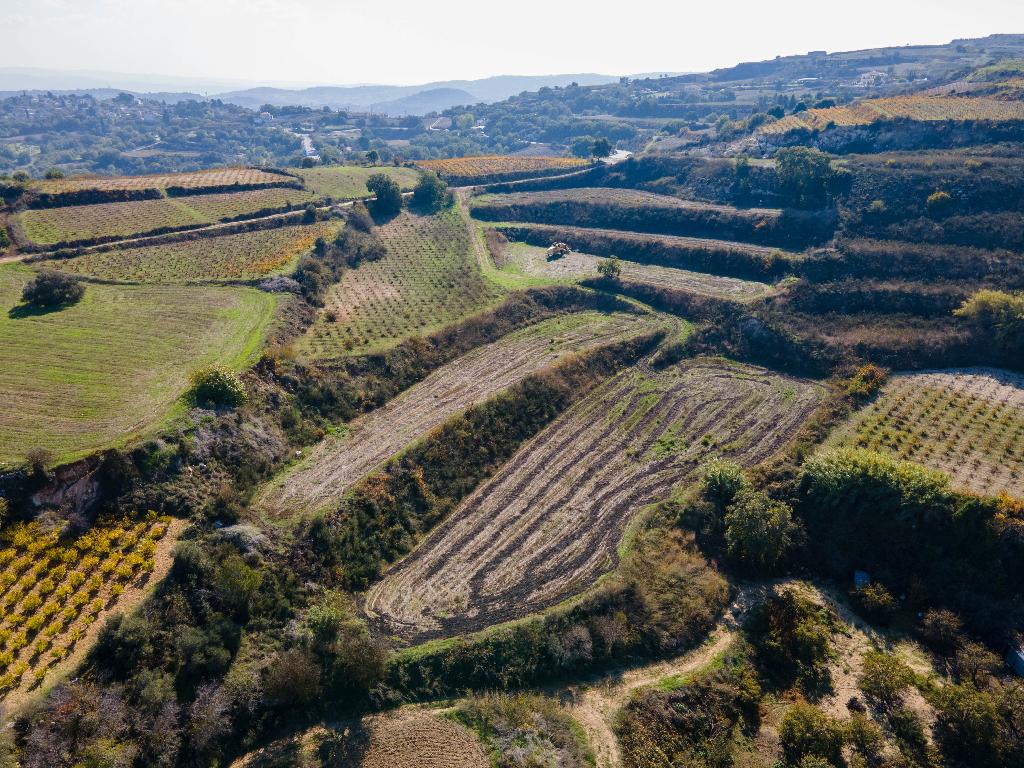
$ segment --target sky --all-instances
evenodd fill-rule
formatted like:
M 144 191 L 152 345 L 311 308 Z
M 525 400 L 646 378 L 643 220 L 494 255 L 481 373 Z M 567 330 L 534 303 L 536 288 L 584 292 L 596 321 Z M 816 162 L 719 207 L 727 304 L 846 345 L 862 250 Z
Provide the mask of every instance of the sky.
M 359 83 L 417 84 L 446 79 L 473 79 L 500 74 L 596 73 L 614 75 L 642 73 L 697 71 L 813 50 L 849 50 L 887 45 L 938 43 L 1001 32 L 1024 33 L 1024 0 L 867 0 L 835 2 L 827 0 L 631 0 L 625 3 L 567 0 L 387 0 L 383 2 L 340 0 L 0 0 L 0 16 L 6 24 L 0 66 L 143 73 L 247 82 L 337 85 Z

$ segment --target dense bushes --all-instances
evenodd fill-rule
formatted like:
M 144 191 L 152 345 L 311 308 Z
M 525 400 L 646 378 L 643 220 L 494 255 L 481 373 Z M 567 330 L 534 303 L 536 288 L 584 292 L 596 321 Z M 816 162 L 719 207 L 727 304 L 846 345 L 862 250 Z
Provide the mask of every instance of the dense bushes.
M 908 595 L 909 607 L 918 611 L 936 604 L 952 606 L 970 618 L 977 628 L 995 638 L 1021 620 L 1020 584 L 1024 583 L 1021 519 L 1003 500 L 980 498 L 951 491 L 946 476 L 908 462 L 901 462 L 864 450 L 843 450 L 817 455 L 805 463 L 801 477 L 797 512 L 808 528 L 812 561 L 830 575 L 848 580 L 855 569 L 869 570 L 877 580 Z
M 973 326 L 980 337 L 994 340 L 1013 367 L 1020 367 L 1024 362 L 1024 293 L 1012 294 L 1000 291 L 983 290 L 976 293 L 955 312 L 956 316 L 963 318 Z
M 71 305 L 78 302 L 84 294 L 85 289 L 80 279 L 76 276 L 54 271 L 41 271 L 24 288 L 22 294 L 22 301 L 31 307 L 42 308 L 48 308 Z
M 383 566 L 410 550 L 420 535 L 435 526 L 482 480 L 494 472 L 521 444 L 606 377 L 650 349 L 661 337 L 659 333 L 616 344 L 563 362 L 551 370 L 532 375 L 497 396 L 453 418 L 428 437 L 388 463 L 382 471 L 363 480 L 348 495 L 337 512 L 313 522 L 307 531 L 315 557 L 345 588 L 365 588 Z
M 766 679 L 779 688 L 784 689 L 797 685 L 807 692 L 819 691 L 828 681 L 828 666 L 832 645 L 831 637 L 836 625 L 836 618 L 830 609 L 816 604 L 792 588 L 771 595 L 752 612 L 747 628 L 747 635 L 757 651 L 758 662 Z
M 631 699 L 620 712 L 616 725 L 622 753 L 622 764 L 628 768 L 659 768 L 666 765 L 683 765 L 695 768 L 715 768 L 732 764 L 732 752 L 739 730 L 755 731 L 758 723 L 757 705 L 760 695 L 756 673 L 746 656 L 742 644 L 730 649 L 720 667 L 698 674 L 695 679 L 672 691 L 646 690 Z

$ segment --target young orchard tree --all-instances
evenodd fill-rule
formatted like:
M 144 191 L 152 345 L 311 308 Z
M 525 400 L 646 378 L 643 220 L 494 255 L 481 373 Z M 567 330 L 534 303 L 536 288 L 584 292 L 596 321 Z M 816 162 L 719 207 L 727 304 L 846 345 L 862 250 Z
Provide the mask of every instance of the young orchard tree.
M 621 274 L 621 264 L 619 258 L 615 256 L 603 260 L 599 263 L 597 268 L 600 275 L 604 278 L 611 281 L 617 281 Z

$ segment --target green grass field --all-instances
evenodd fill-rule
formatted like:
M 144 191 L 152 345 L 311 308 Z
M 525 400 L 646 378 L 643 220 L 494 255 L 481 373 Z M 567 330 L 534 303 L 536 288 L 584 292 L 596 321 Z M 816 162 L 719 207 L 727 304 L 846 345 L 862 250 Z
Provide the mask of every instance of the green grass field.
M 3 363 L 0 367 L 0 465 L 21 460 L 29 450 L 40 448 L 51 452 L 56 461 L 67 461 L 109 445 L 122 444 L 157 427 L 184 407 L 180 399 L 192 369 L 215 362 L 240 369 L 257 354 L 273 315 L 277 297 L 248 288 L 87 285 L 83 299 L 74 306 L 45 314 L 11 315 L 10 310 L 19 303 L 22 288 L 34 273 L 26 266 L 11 264 L 0 267 L 0 346 L 3 350 Z
M 17 215 L 17 222 L 26 238 L 35 244 L 45 246 L 63 242 L 85 241 L 105 237 L 126 237 L 162 230 L 206 225 L 262 212 L 295 208 L 313 199 L 309 191 L 286 188 L 269 188 L 240 192 L 73 206 L 43 209 L 29 209 Z
M 341 281 L 330 288 L 325 309 L 298 346 L 304 355 L 315 360 L 333 360 L 348 354 L 368 352 L 386 348 L 412 335 L 428 333 L 497 302 L 504 292 L 482 274 L 475 257 L 468 227 L 457 209 L 453 208 L 435 216 L 419 216 L 405 212 L 377 230 L 388 249 L 388 255 L 379 261 L 367 263 L 345 273 Z
M 346 200 L 366 197 L 368 193 L 366 186 L 367 178 L 376 173 L 385 173 L 400 184 L 403 190 L 411 190 L 415 185 L 419 177 L 419 172 L 414 168 L 394 167 L 330 166 L 305 169 L 296 169 L 295 172 L 301 176 L 307 189 L 318 198 L 329 197 L 335 200 Z
M 175 284 L 225 280 L 245 280 L 291 271 L 301 255 L 311 249 L 317 237 L 332 238 L 341 227 L 341 222 L 335 220 L 306 225 L 291 226 L 143 247 L 91 252 L 65 261 L 51 262 L 55 268 L 105 280 L 125 282 Z

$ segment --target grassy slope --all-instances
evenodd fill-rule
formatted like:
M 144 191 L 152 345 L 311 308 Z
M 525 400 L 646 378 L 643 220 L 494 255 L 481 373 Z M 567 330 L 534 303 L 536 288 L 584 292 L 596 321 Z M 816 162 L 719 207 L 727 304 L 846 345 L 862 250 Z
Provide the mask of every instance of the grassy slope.
M 328 166 L 308 169 L 296 169 L 295 172 L 301 176 L 307 189 L 317 197 L 330 197 L 336 200 L 362 198 L 368 195 L 366 184 L 367 178 L 376 173 L 385 173 L 399 183 L 403 190 L 412 190 L 420 174 L 415 169 L 398 167 Z
M 176 412 L 191 369 L 214 362 L 239 368 L 257 352 L 272 317 L 277 297 L 250 289 L 209 287 L 190 288 L 89 285 L 80 303 L 60 311 L 12 318 L 8 311 L 19 302 L 21 289 L 34 273 L 28 268 L 13 264 L 0 267 L 0 346 L 4 351 L 4 365 L 0 367 L 0 396 L 5 404 L 0 416 L 0 463 L 20 459 L 32 447 L 53 451 L 57 460 L 69 460 L 151 430 Z

